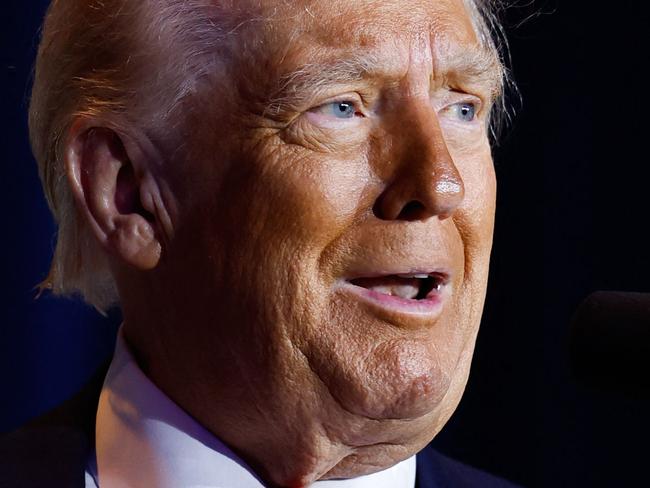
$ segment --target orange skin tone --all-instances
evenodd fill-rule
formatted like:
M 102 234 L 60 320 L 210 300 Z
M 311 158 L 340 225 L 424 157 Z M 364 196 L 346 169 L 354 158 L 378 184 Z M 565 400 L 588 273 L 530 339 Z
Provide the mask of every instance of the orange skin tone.
M 468 69 L 449 68 L 456 53 L 479 49 L 477 37 L 461 0 L 333 1 L 264 2 L 248 15 L 271 20 L 244 24 L 233 36 L 223 71 L 187 103 L 175 138 L 156 142 L 139 132 L 115 134 L 96 120 L 81 120 L 70 130 L 67 165 L 77 204 L 112 263 L 125 317 L 124 334 L 145 373 L 173 400 L 237 452 L 272 486 L 303 487 L 319 479 L 353 477 L 384 469 L 417 453 L 437 434 L 457 406 L 466 383 L 485 294 L 492 237 L 496 187 L 487 127 L 495 87 Z M 339 285 L 354 272 L 397 268 L 445 267 L 451 277 L 442 312 L 434 318 L 372 308 Z M 286 75 L 305 65 L 325 66 L 332 62 L 374 55 L 374 69 L 360 79 L 303 86 L 269 111 Z M 341 101 L 354 105 L 354 117 L 336 117 Z M 462 119 L 458 108 L 469 103 L 477 109 L 473 120 Z M 239 15 L 249 7 L 238 2 Z

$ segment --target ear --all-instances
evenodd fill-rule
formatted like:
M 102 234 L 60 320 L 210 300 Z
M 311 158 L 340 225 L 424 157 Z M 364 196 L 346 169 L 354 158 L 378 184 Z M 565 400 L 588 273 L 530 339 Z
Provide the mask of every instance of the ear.
M 156 190 L 153 178 L 148 178 L 149 185 L 142 185 L 146 172 L 146 162 L 142 154 L 134 149 L 128 151 L 123 139 L 113 130 L 103 127 L 94 127 L 91 121 L 79 119 L 73 124 L 68 135 L 66 150 L 66 170 L 77 207 L 97 239 L 106 252 L 126 264 L 141 270 L 153 269 L 159 263 L 162 247 L 160 227 L 157 222 L 156 209 L 146 209 L 141 202 L 154 200 L 151 195 L 143 195 L 142 191 L 151 192 Z

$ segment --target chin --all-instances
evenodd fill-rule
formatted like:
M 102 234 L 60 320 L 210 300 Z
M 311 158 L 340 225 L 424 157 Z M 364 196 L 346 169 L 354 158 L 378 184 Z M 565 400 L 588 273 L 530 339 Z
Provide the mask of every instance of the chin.
M 449 376 L 439 372 L 428 374 L 414 378 L 405 386 L 400 386 L 402 391 L 388 402 L 381 415 L 383 419 L 413 419 L 423 417 L 436 410 L 447 395 L 449 388 Z
M 427 416 L 436 410 L 447 395 L 449 388 L 449 380 L 447 375 L 439 372 L 433 372 L 411 378 L 405 378 L 380 392 L 368 392 L 364 396 L 366 400 L 365 405 L 358 399 L 350 399 L 351 404 L 357 403 L 357 413 L 362 416 L 378 420 L 390 420 L 415 419 Z M 374 399 L 369 403 L 367 399 Z M 388 395 L 385 390 L 391 391 Z
M 350 362 L 320 376 L 324 378 L 331 394 L 345 410 L 358 416 L 374 420 L 413 419 L 425 416 L 436 410 L 446 397 L 452 382 L 450 372 L 455 366 L 448 367 L 443 358 L 432 354 L 427 346 L 408 342 L 379 348 L 362 363 L 353 363 L 356 367 L 350 368 Z

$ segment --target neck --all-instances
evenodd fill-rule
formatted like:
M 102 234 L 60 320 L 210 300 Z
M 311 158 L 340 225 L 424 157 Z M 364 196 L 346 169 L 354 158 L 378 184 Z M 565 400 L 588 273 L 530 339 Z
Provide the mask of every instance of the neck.
M 341 406 L 306 361 L 295 361 L 296 351 L 289 347 L 270 355 L 253 354 L 244 361 L 231 351 L 245 350 L 241 343 L 248 339 L 246 334 L 222 336 L 224 330 L 233 329 L 209 324 L 223 324 L 230 320 L 225 314 L 210 319 L 200 315 L 206 311 L 193 307 L 186 311 L 177 311 L 140 305 L 150 303 L 169 303 L 163 300 L 152 302 L 125 293 L 138 308 L 124 304 L 124 337 L 141 369 L 168 397 L 232 449 L 272 486 L 293 487 L 306 486 L 320 479 L 351 478 L 383 470 L 409 457 L 426 445 L 431 438 L 431 419 L 434 414 L 406 422 L 399 419 L 369 419 L 348 411 Z M 196 331 L 211 330 L 207 336 Z M 290 357 L 295 360 L 288 363 L 283 359 Z M 206 340 L 213 341 L 206 347 Z

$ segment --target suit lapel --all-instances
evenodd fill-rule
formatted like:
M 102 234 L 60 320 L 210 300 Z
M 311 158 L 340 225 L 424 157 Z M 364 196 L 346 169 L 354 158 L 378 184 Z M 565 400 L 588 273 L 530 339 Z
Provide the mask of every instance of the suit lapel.
M 23 488 L 56 488 L 60 487 L 73 488 L 83 488 L 85 484 L 85 472 L 87 459 L 94 446 L 95 419 L 99 396 L 110 361 L 99 368 L 82 390 L 59 407 L 0 439 L 0 486 L 14 486 Z

